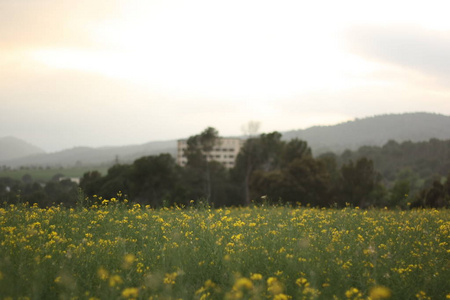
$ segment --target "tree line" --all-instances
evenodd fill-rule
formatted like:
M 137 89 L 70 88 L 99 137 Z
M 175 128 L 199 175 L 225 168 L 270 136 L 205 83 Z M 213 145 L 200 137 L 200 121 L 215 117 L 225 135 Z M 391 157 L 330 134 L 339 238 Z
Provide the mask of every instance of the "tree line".
M 396 207 L 404 209 L 415 207 L 450 207 L 450 141 L 432 140 L 426 143 L 399 143 L 391 141 L 382 147 L 362 147 L 357 151 L 346 151 L 340 155 L 329 153 L 314 157 L 306 141 L 295 139 L 285 141 L 279 132 L 266 133 L 246 139 L 237 157 L 233 168 L 227 169 L 221 163 L 209 159 L 210 154 L 221 139 L 216 129 L 209 127 L 199 134 L 189 137 L 185 154 L 188 163 L 182 168 L 169 153 L 142 157 L 129 164 L 117 164 L 111 167 L 104 176 L 97 171 L 86 172 L 81 179 L 79 187 L 69 181 L 53 181 L 44 186 L 31 182 L 9 182 L 4 178 L 0 179 L 0 197 L 4 202 L 25 201 L 45 206 L 56 203 L 72 206 L 82 197 L 87 197 L 93 201 L 117 197 L 118 191 L 131 202 L 154 207 L 169 206 L 175 204 L 188 205 L 191 200 L 201 200 L 217 207 L 248 205 L 259 203 L 301 204 L 319 207 L 333 207 L 358 206 L 362 208 L 373 207 Z M 21 197 L 17 198 L 18 191 Z

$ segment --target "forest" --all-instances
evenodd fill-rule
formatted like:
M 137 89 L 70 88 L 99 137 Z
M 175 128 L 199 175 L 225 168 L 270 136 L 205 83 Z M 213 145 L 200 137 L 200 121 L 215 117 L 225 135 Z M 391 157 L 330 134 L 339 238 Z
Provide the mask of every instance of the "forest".
M 78 184 L 57 178 L 44 184 L 35 181 L 29 176 L 24 176 L 21 181 L 5 177 L 0 178 L 0 201 L 5 205 L 13 203 L 27 203 L 45 207 L 58 204 L 70 207 L 83 203 L 95 204 L 103 199 L 117 198 L 126 199 L 130 202 L 153 207 L 170 206 L 174 204 L 186 205 L 192 200 L 200 200 L 214 207 L 233 206 L 247 206 L 253 204 L 297 204 L 316 207 L 389 207 L 403 209 L 418 207 L 450 207 L 450 140 L 433 139 L 426 142 L 398 142 L 390 141 L 381 147 L 375 146 L 364 146 L 355 151 L 347 150 L 340 154 L 330 152 L 314 157 L 310 148 L 306 142 L 296 138 L 286 141 L 279 132 L 266 133 L 250 137 L 244 142 L 233 168 L 228 169 L 216 161 L 207 159 L 209 153 L 221 138 L 216 128 L 208 127 L 202 132 L 189 138 L 185 155 L 188 161 L 185 167 L 179 166 L 171 154 L 162 154 L 142 157 L 129 164 L 116 164 L 109 168 L 106 175 L 94 170 L 85 173 Z

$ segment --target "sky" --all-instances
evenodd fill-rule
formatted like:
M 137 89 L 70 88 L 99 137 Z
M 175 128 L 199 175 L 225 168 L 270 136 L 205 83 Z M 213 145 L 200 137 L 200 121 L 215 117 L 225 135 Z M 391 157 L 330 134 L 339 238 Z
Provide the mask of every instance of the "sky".
M 14 136 L 51 152 L 79 146 L 94 147 L 139 144 L 156 141 L 186 138 L 212 126 L 223 136 L 241 135 L 243 126 L 251 121 L 261 122 L 260 132 L 287 131 L 319 125 L 331 125 L 360 118 L 389 113 L 428 112 L 450 115 L 450 5 L 447 0 L 410 1 L 380 0 L 375 1 L 343 0 L 294 1 L 234 0 L 221 1 L 211 0 L 82 0 L 72 1 L 50 0 L 0 0 L 0 137 Z

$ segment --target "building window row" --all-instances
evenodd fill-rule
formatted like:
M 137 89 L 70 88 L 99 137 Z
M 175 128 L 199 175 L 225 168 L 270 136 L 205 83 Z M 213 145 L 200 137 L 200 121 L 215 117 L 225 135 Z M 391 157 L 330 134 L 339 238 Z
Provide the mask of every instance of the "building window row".
M 214 149 L 213 150 L 213 151 L 218 152 L 226 152 L 228 151 L 233 152 L 237 150 L 233 148 L 225 148 L 219 149 L 221 148 L 216 148 Z
M 222 138 L 220 142 L 222 146 L 217 147 L 212 150 L 208 155 L 209 156 L 204 155 L 205 158 L 208 157 L 208 159 L 215 160 L 223 164 L 227 167 L 233 167 L 235 163 L 236 155 L 240 150 L 240 149 L 243 144 L 243 140 L 239 139 L 227 138 Z M 184 152 L 187 147 L 187 140 L 178 140 L 178 146 L 177 163 L 182 166 L 186 165 L 187 161 Z

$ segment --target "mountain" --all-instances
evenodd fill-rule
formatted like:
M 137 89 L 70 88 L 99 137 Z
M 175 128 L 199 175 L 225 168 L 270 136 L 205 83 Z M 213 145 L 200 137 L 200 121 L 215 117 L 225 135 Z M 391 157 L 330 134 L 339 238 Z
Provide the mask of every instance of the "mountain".
M 331 126 L 317 126 L 302 130 L 295 130 L 282 133 L 285 140 L 297 138 L 307 141 L 315 156 L 325 152 L 331 151 L 339 154 L 347 149 L 356 150 L 362 146 L 382 146 L 390 140 L 394 140 L 398 142 L 409 141 L 416 142 L 427 141 L 433 138 L 444 140 L 450 139 L 450 116 L 428 113 L 409 113 L 405 114 L 393 114 L 376 116 L 347 122 Z M 102 165 L 112 165 L 117 158 L 120 163 L 131 163 L 139 157 L 164 153 L 171 153 L 175 158 L 177 144 L 176 140 L 151 142 L 145 144 L 116 147 L 103 147 L 99 148 L 79 147 L 54 153 L 46 153 L 42 150 L 27 143 L 13 138 L 2 138 L 0 142 L 0 165 L 6 165 L 14 168 L 22 166 L 58 166 L 91 165 L 95 166 Z M 5 140 L 16 140 L 16 143 L 23 145 L 23 149 L 19 147 L 3 146 L 9 143 L 1 144 Z
M 409 141 L 415 142 L 426 141 L 432 138 L 444 140 L 450 139 L 450 116 L 440 114 L 426 113 L 409 113 L 405 114 L 394 114 L 382 115 L 360 119 L 339 124 L 332 126 L 317 126 L 302 130 L 289 131 L 283 133 L 283 139 L 289 140 L 293 138 L 298 138 L 307 141 L 315 155 L 330 151 L 337 153 L 343 152 L 347 149 L 351 150 L 355 150 L 362 146 L 382 146 L 390 140 L 394 140 L 398 142 Z
M 40 148 L 15 137 L 8 136 L 6 137 L 0 138 L 0 161 L 5 161 L 23 157 L 45 153 L 45 151 Z

